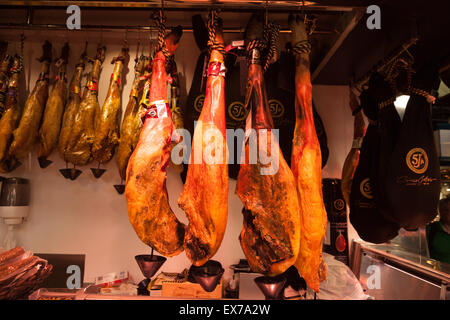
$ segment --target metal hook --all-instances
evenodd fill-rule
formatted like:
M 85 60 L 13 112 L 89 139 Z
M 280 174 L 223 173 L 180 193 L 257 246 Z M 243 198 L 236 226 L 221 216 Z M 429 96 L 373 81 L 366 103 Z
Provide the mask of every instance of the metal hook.
M 305 8 L 305 4 L 304 0 L 300 1 L 302 2 L 301 9 L 301 14 L 304 15 L 304 22 L 306 25 L 306 20 L 307 20 L 304 8 Z

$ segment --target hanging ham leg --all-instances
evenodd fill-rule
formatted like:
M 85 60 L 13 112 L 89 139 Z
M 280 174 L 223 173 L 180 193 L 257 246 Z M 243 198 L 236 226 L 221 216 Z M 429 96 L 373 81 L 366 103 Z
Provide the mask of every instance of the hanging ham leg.
M 296 261 L 299 250 L 300 238 L 300 225 L 299 206 L 295 181 L 292 173 L 283 156 L 277 141 L 272 135 L 273 123 L 269 108 L 261 62 L 252 60 L 249 69 L 246 99 L 246 106 L 251 102 L 251 110 L 247 119 L 247 133 L 251 127 L 256 131 L 245 140 L 245 161 L 241 164 L 237 182 L 236 193 L 244 204 L 243 214 L 244 222 L 240 235 L 240 243 L 252 271 L 274 276 L 285 271 Z M 247 40 L 262 39 L 262 20 L 254 15 L 247 28 Z M 262 154 L 270 154 L 274 162 L 270 163 L 263 162 Z M 259 57 L 259 50 L 255 49 L 250 52 L 252 57 Z M 257 157 L 257 161 L 250 163 L 250 159 Z M 270 171 L 270 164 L 274 170 L 277 165 L 277 170 Z
M 122 113 L 121 104 L 121 85 L 123 64 L 128 62 L 128 47 L 123 47 L 119 56 L 113 59 L 114 69 L 111 78 L 109 89 L 103 106 L 101 112 L 97 114 L 96 121 L 96 125 L 94 141 L 92 147 L 92 151 L 93 159 L 103 164 L 108 162 L 112 157 L 114 155 L 115 149 L 119 141 L 119 130 Z
M 95 132 L 95 120 L 96 116 L 100 111 L 100 106 L 98 100 L 98 82 L 102 64 L 105 57 L 105 47 L 99 46 L 97 50 L 97 54 L 93 62 L 93 67 L 83 92 L 83 97 L 78 111 L 75 117 L 72 129 L 69 136 L 68 143 L 65 154 L 66 159 L 75 165 L 85 165 L 91 162 L 93 158 L 92 157 L 91 148 L 94 140 Z
M 225 94 L 224 90 L 225 82 L 224 73 L 221 69 L 224 63 L 222 54 L 217 50 L 212 50 L 209 61 L 207 86 L 203 108 L 195 128 L 186 181 L 178 202 L 179 206 L 185 211 L 189 220 L 184 241 L 184 247 L 188 257 L 194 265 L 200 266 L 207 262 L 217 251 L 222 241 L 227 223 L 228 203 L 228 168 L 226 160 L 227 154 L 225 115 Z M 222 30 L 216 29 L 216 42 L 223 44 Z
M 120 140 L 117 152 L 117 162 L 121 179 L 126 180 L 126 171 L 129 159 L 138 142 L 140 130 L 142 126 L 142 122 L 139 115 L 139 103 L 138 99 L 139 93 L 139 87 L 142 81 L 140 76 L 143 74 L 144 70 L 148 63 L 148 58 L 142 55 L 136 63 L 135 68 L 135 77 L 133 82 L 129 100 L 125 112 L 120 133 Z
M 8 43 L 2 41 L 0 44 L 0 62 L 1 60 L 0 67 L 0 119 L 3 114 L 5 110 L 6 95 L 8 90 L 8 85 L 9 69 L 11 62 L 11 56 L 6 54 Z
M 355 95 L 350 87 L 350 106 L 352 113 L 356 111 L 356 114 L 354 114 L 354 138 L 352 147 L 345 160 L 342 171 L 342 178 L 341 189 L 345 200 L 348 205 L 350 205 L 350 195 L 352 182 L 354 174 L 358 165 L 360 150 L 362 142 L 365 132 L 365 124 L 362 112 L 362 110 L 358 110 L 359 106 Z
M 296 96 L 295 106 L 296 114 L 296 123 L 294 131 L 293 146 L 291 165 L 297 184 L 302 226 L 300 245 L 300 251 L 295 266 L 307 283 L 309 287 L 318 293 L 320 281 L 326 277 L 326 267 L 322 259 L 322 243 L 325 235 L 327 216 L 323 201 L 322 191 L 321 162 L 321 155 L 320 146 L 315 129 L 312 108 L 312 87 L 310 79 L 310 66 L 309 53 L 301 53 L 296 56 L 296 72 L 295 76 Z M 305 26 L 299 17 L 290 16 L 289 23 L 293 36 L 294 44 L 307 39 Z
M 141 241 L 150 246 L 165 256 L 173 256 L 183 252 L 184 225 L 179 222 L 169 205 L 166 184 L 166 170 L 169 163 L 171 140 L 174 125 L 171 118 L 167 98 L 167 86 L 168 76 L 165 68 L 166 58 L 160 50 L 155 56 L 153 60 L 151 83 L 149 90 L 149 100 L 146 99 L 148 93 L 144 92 L 144 102 L 148 102 L 148 113 L 145 117 L 145 121 L 136 147 L 128 162 L 126 187 L 125 194 L 128 205 L 129 220 Z M 173 54 L 178 45 L 182 32 L 180 26 L 167 36 L 165 41 L 167 49 Z
M 79 110 L 80 105 L 81 101 L 81 81 L 85 67 L 86 55 L 86 51 L 84 51 L 81 56 L 75 68 L 75 71 L 69 86 L 69 97 L 65 109 L 62 121 L 58 144 L 58 150 L 61 157 L 64 161 L 69 162 L 68 158 L 66 157 L 66 153 L 72 128 L 74 127 L 75 118 Z
M 41 72 L 35 86 L 27 99 L 20 121 L 19 126 L 14 130 L 13 134 L 14 138 L 9 150 L 10 156 L 18 159 L 26 155 L 32 148 L 38 135 L 39 127 L 46 102 L 48 97 L 49 77 L 49 68 L 52 58 L 52 46 L 50 42 L 46 41 L 43 46 L 43 56 L 38 60 L 42 63 Z
M 47 158 L 51 153 L 56 145 L 58 140 L 61 124 L 61 120 L 63 115 L 67 92 L 66 67 L 67 67 L 69 52 L 69 46 L 67 42 L 62 50 L 62 53 L 60 58 L 56 64 L 58 68 L 58 74 L 52 90 L 47 101 L 43 117 L 43 121 L 39 131 L 39 135 L 40 145 L 38 154 L 38 158 L 41 168 L 44 168 L 51 163 Z
M 22 58 L 16 55 L 13 59 L 12 69 L 12 74 L 9 83 L 7 96 L 5 104 L 5 110 L 0 122 L 0 172 L 4 173 L 9 172 L 14 168 L 15 160 L 9 158 L 8 151 L 12 138 L 13 130 L 17 128 L 22 110 L 18 102 L 20 72 L 22 71 L 21 59 Z

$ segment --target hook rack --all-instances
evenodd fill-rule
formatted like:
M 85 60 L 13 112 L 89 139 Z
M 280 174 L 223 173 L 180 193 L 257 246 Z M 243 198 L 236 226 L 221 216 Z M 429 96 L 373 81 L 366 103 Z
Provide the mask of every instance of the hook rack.
M 418 38 L 411 38 L 410 40 L 405 43 L 391 55 L 386 58 L 382 60 L 371 69 L 366 75 L 361 78 L 355 83 L 354 82 L 354 87 L 361 91 L 360 89 L 368 82 L 371 76 L 374 72 L 378 72 L 382 71 L 385 67 L 391 64 L 399 57 L 404 53 L 420 39 Z M 408 54 L 412 56 L 408 51 Z

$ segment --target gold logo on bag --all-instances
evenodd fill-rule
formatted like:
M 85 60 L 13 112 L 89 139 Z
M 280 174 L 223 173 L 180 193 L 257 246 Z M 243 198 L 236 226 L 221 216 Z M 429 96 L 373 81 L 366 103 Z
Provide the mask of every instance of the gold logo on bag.
M 201 113 L 202 110 L 205 97 L 205 96 L 206 95 L 202 94 L 198 96 L 197 96 L 195 100 L 194 101 L 194 108 L 197 112 Z
M 270 99 L 268 102 L 270 111 L 273 118 L 279 118 L 283 116 L 285 111 L 285 109 L 282 103 L 279 101 L 275 99 Z
M 360 185 L 360 191 L 363 196 L 369 199 L 373 199 L 372 189 L 371 185 L 370 180 L 371 179 L 367 178 L 363 180 L 362 181 Z
M 338 199 L 334 201 L 334 206 L 337 211 L 340 211 L 344 209 L 345 205 L 345 204 L 344 200 L 340 199 Z
M 424 173 L 427 170 L 428 166 L 428 157 L 426 151 L 421 148 L 414 148 L 410 150 L 406 156 L 406 163 L 409 169 L 415 173 L 420 174 Z
M 244 119 L 247 115 L 247 110 L 245 110 L 244 105 L 243 103 L 239 101 L 235 101 L 228 106 L 228 113 L 231 118 L 237 121 L 240 121 Z

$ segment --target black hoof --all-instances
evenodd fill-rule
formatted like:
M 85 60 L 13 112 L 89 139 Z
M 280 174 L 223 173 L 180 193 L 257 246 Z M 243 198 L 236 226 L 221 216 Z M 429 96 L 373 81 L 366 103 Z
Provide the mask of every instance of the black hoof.
M 39 157 L 38 159 L 39 165 L 41 168 L 45 168 L 49 166 L 52 162 L 53 161 L 46 159 L 48 158 L 43 157 Z

